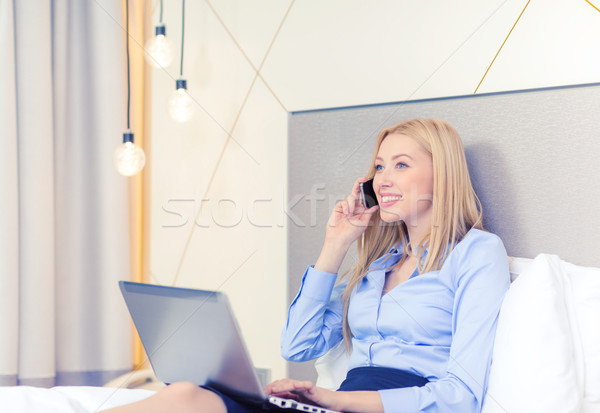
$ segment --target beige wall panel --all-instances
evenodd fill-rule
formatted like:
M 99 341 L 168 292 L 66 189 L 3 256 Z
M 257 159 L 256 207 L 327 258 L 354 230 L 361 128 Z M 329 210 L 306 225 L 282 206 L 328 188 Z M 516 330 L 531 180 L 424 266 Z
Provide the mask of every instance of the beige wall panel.
M 152 79 L 152 98 L 153 174 L 151 216 L 151 250 L 150 271 L 154 279 L 169 284 L 174 277 L 190 231 L 175 231 L 174 227 L 188 221 L 192 222 L 196 203 L 203 197 L 225 142 L 253 78 L 253 72 L 237 49 L 203 3 L 189 2 L 186 12 L 186 42 L 184 58 L 184 78 L 188 80 L 189 93 L 197 103 L 194 119 L 186 123 L 178 123 L 170 119 L 166 111 L 166 103 L 175 86 L 175 80 L 179 75 L 179 59 L 165 71 L 154 68 Z M 181 33 L 180 8 L 166 6 L 164 15 L 169 37 L 179 46 Z M 183 217 L 168 213 L 164 210 L 180 213 Z
M 258 68 L 263 60 L 273 37 L 277 30 L 292 0 L 217 0 L 210 2 L 214 9 L 255 67 Z
M 265 78 L 280 95 L 288 108 L 293 111 L 329 107 L 367 104 L 437 96 L 446 96 L 450 93 L 472 93 L 503 40 L 522 9 L 523 2 L 514 0 L 502 1 L 418 2 L 408 1 L 365 2 L 356 0 L 348 1 L 339 0 L 328 2 L 304 1 L 296 3 L 263 71 Z M 436 79 L 435 88 L 429 88 L 426 96 L 422 90 L 434 73 L 450 63 L 457 68 L 448 72 L 448 77 Z M 466 51 L 459 55 L 462 61 L 456 60 L 457 49 Z
M 272 368 L 273 377 L 285 377 L 285 364 L 279 355 L 279 335 L 285 319 L 287 299 L 284 293 L 287 284 L 285 213 L 283 209 L 287 176 L 278 171 L 285 171 L 287 163 L 287 115 L 259 80 L 255 85 L 238 123 L 235 134 L 236 142 L 230 142 L 214 181 L 213 187 L 197 222 L 181 271 L 178 284 L 201 288 L 222 290 L 228 294 L 256 366 Z
M 585 1 L 553 0 L 542 2 L 531 2 L 494 64 L 478 92 L 490 92 L 597 82 L 600 78 L 600 13 Z

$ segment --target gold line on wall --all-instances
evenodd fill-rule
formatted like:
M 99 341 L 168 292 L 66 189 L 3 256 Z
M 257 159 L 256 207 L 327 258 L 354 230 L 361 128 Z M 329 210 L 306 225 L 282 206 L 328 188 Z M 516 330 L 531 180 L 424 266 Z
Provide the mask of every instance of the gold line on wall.
M 600 9 L 593 4 L 588 0 L 584 0 L 589 4 L 595 9 L 600 12 Z
M 248 56 L 236 39 L 214 7 L 209 0 L 205 0 L 205 2 L 235 45 L 241 53 L 247 62 L 252 68 L 257 75 L 263 82 L 266 87 L 275 99 L 280 105 L 284 111 L 288 112 L 287 108 L 285 107 L 283 103 L 272 89 L 266 80 L 262 76 L 260 73 L 261 68 L 257 69 L 252 62 Z M 295 0 L 289 6 L 283 19 L 284 22 L 291 7 L 291 6 Z M 274 38 L 276 38 L 281 27 L 280 25 Z M 265 53 L 268 55 L 269 52 Z
M 528 0 L 526 4 L 521 13 L 517 19 L 506 37 L 492 61 L 488 67 L 485 73 L 477 86 L 477 87 L 474 92 L 474 94 L 476 93 L 486 76 L 493 64 L 509 37 L 515 27 L 526 9 L 531 0 Z

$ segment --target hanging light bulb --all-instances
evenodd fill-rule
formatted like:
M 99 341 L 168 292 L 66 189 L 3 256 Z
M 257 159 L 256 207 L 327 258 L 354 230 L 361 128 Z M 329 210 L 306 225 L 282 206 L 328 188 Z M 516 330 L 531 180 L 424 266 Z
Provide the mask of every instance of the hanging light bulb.
M 126 49 L 127 55 L 126 59 L 127 63 L 127 132 L 123 134 L 123 143 L 115 150 L 113 160 L 115 166 L 120 174 L 126 176 L 132 176 L 140 172 L 143 168 L 145 164 L 145 155 L 142 148 L 134 144 L 134 135 L 130 129 L 130 101 L 131 95 L 130 72 L 129 39 L 129 0 L 126 0 Z
M 131 176 L 135 175 L 141 171 L 145 164 L 145 154 L 142 148 L 138 146 L 134 143 L 134 134 L 129 131 L 123 134 L 123 144 L 117 147 L 114 153 L 114 164 L 120 174 L 126 176 Z
M 176 90 L 171 95 L 167 103 L 167 110 L 172 119 L 179 122 L 185 122 L 192 118 L 195 108 L 194 102 L 187 92 L 187 81 L 182 79 L 176 80 Z
M 147 62 L 157 68 L 165 68 L 172 63 L 174 56 L 172 43 L 169 38 L 166 37 L 166 30 L 165 25 L 160 25 L 155 27 L 155 36 L 148 40 L 145 45 L 145 56 Z
M 179 122 L 185 122 L 192 118 L 195 108 L 194 102 L 187 92 L 187 81 L 183 79 L 183 69 L 185 26 L 185 0 L 182 0 L 182 24 L 181 47 L 180 78 L 176 82 L 176 90 L 171 95 L 167 102 L 167 110 L 171 118 Z

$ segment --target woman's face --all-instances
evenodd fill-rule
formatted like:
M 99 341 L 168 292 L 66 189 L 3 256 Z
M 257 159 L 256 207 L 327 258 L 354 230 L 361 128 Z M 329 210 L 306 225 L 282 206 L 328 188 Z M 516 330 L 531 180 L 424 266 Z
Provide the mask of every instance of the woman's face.
M 374 189 L 379 203 L 381 219 L 386 222 L 404 221 L 410 231 L 412 227 L 425 225 L 429 226 L 431 222 L 433 191 L 433 166 L 430 154 L 424 149 L 411 137 L 397 133 L 388 135 L 383 141 L 379 149 L 375 163 Z

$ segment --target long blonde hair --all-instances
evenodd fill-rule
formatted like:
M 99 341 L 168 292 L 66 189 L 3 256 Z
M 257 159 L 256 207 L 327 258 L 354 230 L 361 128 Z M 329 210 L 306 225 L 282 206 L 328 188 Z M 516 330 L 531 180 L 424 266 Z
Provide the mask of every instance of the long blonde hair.
M 402 134 L 414 139 L 431 155 L 433 167 L 433 184 L 432 226 L 423 243 L 416 250 L 413 244 L 413 251 L 417 254 L 418 270 L 420 274 L 440 269 L 449 253 L 471 228 L 483 229 L 481 204 L 472 186 L 461 139 L 456 130 L 446 121 L 434 119 L 410 119 L 384 129 L 379 134 L 367 176 L 371 179 L 375 174 L 375 160 L 384 139 L 391 134 Z M 355 264 L 344 277 L 350 276 L 344 292 L 344 315 L 343 332 L 346 349 L 350 352 L 352 336 L 348 322 L 348 310 L 351 293 L 369 271 L 371 264 L 401 241 L 403 248 L 403 256 L 396 266 L 401 265 L 408 256 L 408 234 L 406 226 L 402 221 L 390 223 L 383 222 L 377 212 L 371 219 L 369 226 L 357 242 L 358 258 Z M 422 260 L 423 252 L 428 248 L 428 255 Z

